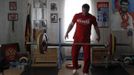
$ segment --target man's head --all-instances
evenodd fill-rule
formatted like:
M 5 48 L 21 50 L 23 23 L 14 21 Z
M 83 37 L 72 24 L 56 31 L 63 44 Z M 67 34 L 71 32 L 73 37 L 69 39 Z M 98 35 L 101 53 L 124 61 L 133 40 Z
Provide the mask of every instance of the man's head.
M 88 12 L 90 8 L 88 4 L 83 4 L 82 7 L 82 13 L 84 14 L 88 14 Z
M 120 3 L 122 13 L 123 11 L 124 13 L 128 11 L 128 0 L 121 0 Z

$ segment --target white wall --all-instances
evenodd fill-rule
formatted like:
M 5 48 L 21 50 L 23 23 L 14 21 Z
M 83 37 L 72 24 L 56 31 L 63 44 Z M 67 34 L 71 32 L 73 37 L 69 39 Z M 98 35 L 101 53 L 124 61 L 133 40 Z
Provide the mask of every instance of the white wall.
M 59 35 L 59 23 L 61 26 L 65 26 L 63 24 L 64 21 L 63 21 L 63 17 L 64 17 L 64 0 L 52 0 L 52 3 L 53 1 L 57 2 L 57 5 L 58 5 L 58 18 L 60 18 L 61 19 L 61 23 L 58 22 L 57 24 L 56 23 L 50 23 L 51 26 L 50 28 L 52 28 L 52 29 L 48 29 L 48 32 L 49 32 L 49 30 L 51 31 L 51 33 L 50 34 L 55 36 L 50 38 L 51 41 L 51 38 L 52 38 L 52 41 L 51 42 L 58 42 L 59 39 L 58 38 L 60 37 L 58 36 Z M 63 33 L 61 32 L 61 34 Z M 51 3 L 51 0 L 50 3 Z M 51 13 L 51 10 L 50 13 Z M 61 29 L 62 32 L 62 29 Z M 50 5 L 49 5 L 50 6 Z M 49 17 L 50 18 L 50 17 Z M 49 22 L 50 22 L 50 21 Z M 53 32 L 52 32 L 53 31 Z
M 24 50 L 24 36 L 26 20 L 27 12 L 27 4 L 28 0 L 4 0 L 0 0 L 0 17 L 1 15 L 0 22 L 0 44 L 9 43 L 19 42 L 20 48 L 22 50 Z M 48 31 L 49 42 L 53 43 L 57 43 L 58 41 L 58 36 L 59 26 L 59 22 L 57 23 L 51 23 L 50 20 L 50 13 L 54 13 L 50 10 L 50 3 L 52 2 L 56 2 L 58 6 L 58 11 L 55 12 L 58 13 L 58 18 L 61 18 L 61 27 L 65 27 L 64 26 L 64 19 L 63 21 L 64 15 L 64 6 L 65 2 L 64 1 L 66 0 L 48 0 L 47 7 L 47 26 L 48 28 L 47 33 Z M 12 22 L 8 21 L 7 17 L 8 13 L 10 13 L 11 12 L 17 12 L 18 14 L 18 21 L 15 22 L 15 32 L 12 32 L 11 28 Z M 104 28 L 100 28 L 101 34 L 101 39 L 100 43 L 103 44 L 107 41 L 107 38 L 109 34 L 110 29 Z M 17 3 L 17 10 L 15 11 L 10 11 L 9 8 L 9 1 L 16 1 Z M 96 2 L 99 1 L 104 1 L 104 0 L 91 0 L 92 2 L 93 9 L 92 10 L 93 12 L 97 12 L 96 9 Z M 62 42 L 64 38 L 63 29 L 63 28 L 61 29 L 62 37 Z M 97 15 L 97 13 L 93 13 L 93 15 Z M 31 2 L 32 4 L 32 0 L 29 0 Z M 110 0 L 106 0 L 105 1 L 109 1 Z M 121 37 L 123 37 L 122 35 Z M 125 41 L 127 41 L 126 39 Z
M 18 43 L 19 43 L 21 51 L 22 50 L 24 50 L 24 30 L 26 22 L 27 10 L 27 0 L 22 0 L 24 1 L 20 0 L 0 0 L 0 17 L 1 15 L 0 22 L 0 44 L 13 43 L 17 42 Z M 14 24 L 15 31 L 13 32 L 11 28 L 12 26 L 12 22 L 10 21 L 8 21 L 8 13 L 11 13 L 14 12 L 18 13 L 18 21 L 15 21 Z M 9 8 L 9 2 L 11 1 L 16 1 L 17 3 L 17 10 L 15 11 L 10 11 Z
M 27 2 L 29 1 L 25 0 L 0 0 L 0 9 L 1 7 L 0 11 L 1 9 L 0 13 L 1 13 L 0 15 L 4 18 L 0 18 L 0 23 L 1 21 L 0 26 L 1 30 L 0 35 L 0 42 L 1 44 L 5 43 L 20 42 L 18 43 L 22 46 L 19 46 L 23 48 L 24 47 L 23 43 L 24 45 L 24 33 L 26 20 L 27 12 Z M 52 2 L 56 2 L 58 6 L 58 11 L 55 13 L 58 13 L 58 17 L 61 18 L 61 25 L 64 26 L 63 24 L 64 20 L 63 22 L 64 14 L 64 0 L 48 0 L 47 9 L 48 13 L 47 14 L 47 22 L 48 28 L 49 42 L 55 43 L 58 42 L 58 34 L 59 22 L 57 23 L 51 23 L 50 20 L 50 13 L 54 13 L 50 10 L 50 3 Z M 15 32 L 12 32 L 11 28 L 12 22 L 8 21 L 7 16 L 7 14 L 10 12 L 14 12 L 18 13 L 18 21 L 15 22 Z M 10 2 L 8 1 L 16 1 L 17 3 L 17 10 L 15 11 L 10 11 L 8 7 L 9 7 L 8 3 Z M 93 2 L 93 6 L 94 4 L 96 2 Z M 96 11 L 94 10 L 93 10 L 94 12 Z M 94 14 L 95 16 L 95 13 Z
M 62 22 L 63 16 L 64 2 L 64 0 L 47 0 L 47 6 L 45 11 L 47 11 L 47 12 L 43 14 L 47 15 L 45 18 L 46 21 L 47 19 L 47 27 L 48 41 L 50 43 L 58 43 L 59 39 L 58 40 L 59 36 L 59 19 L 60 17 Z M 51 21 L 50 18 L 51 20 L 50 15 L 51 13 L 58 13 L 58 23 L 51 23 Z M 57 11 L 51 11 L 50 6 L 51 2 L 52 4 L 53 2 L 57 4 L 57 9 L 58 7 Z M 61 22 L 61 24 L 62 24 L 62 23 Z
M 9 10 L 6 9 L 10 9 L 8 7 L 8 1 L 2 0 L 0 0 L 0 17 L 1 15 L 0 22 L 0 31 L 1 29 L 0 34 L 0 43 L 2 44 L 3 43 L 7 43 L 8 39 L 7 41 L 8 37 L 8 34 L 9 22 L 8 23 L 7 19 L 8 21 L 7 16 Z

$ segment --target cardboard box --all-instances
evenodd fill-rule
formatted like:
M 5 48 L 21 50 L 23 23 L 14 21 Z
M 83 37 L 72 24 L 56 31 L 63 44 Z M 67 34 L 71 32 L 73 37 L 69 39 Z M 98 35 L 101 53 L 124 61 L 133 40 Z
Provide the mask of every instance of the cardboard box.
M 107 48 L 101 47 L 93 47 L 91 50 L 91 63 L 95 65 L 98 64 L 103 64 L 107 62 L 108 50 Z

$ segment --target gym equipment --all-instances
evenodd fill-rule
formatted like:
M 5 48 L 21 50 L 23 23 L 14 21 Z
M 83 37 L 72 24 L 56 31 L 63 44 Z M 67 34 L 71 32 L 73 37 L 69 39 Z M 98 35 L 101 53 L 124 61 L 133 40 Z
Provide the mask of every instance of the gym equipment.
M 42 54 L 40 53 L 39 49 L 35 49 L 32 54 L 32 62 L 31 66 L 34 67 L 57 67 L 57 58 L 58 60 L 57 55 L 58 57 L 57 52 L 57 48 L 48 48 L 46 53 Z
M 116 38 L 114 34 L 112 33 L 111 32 L 109 39 L 109 47 L 110 55 L 113 55 L 115 53 L 116 49 Z
M 50 43 L 48 42 L 44 45 L 47 47 L 48 46 L 57 46 L 58 48 L 58 52 L 57 50 L 58 54 L 58 68 L 61 68 L 61 65 L 63 60 L 62 56 L 61 49 L 63 46 L 69 47 L 72 46 L 72 43 L 62 43 L 61 40 L 61 27 L 60 29 L 61 25 L 61 20 L 59 17 L 59 31 L 57 32 L 58 38 L 58 42 L 56 43 Z M 110 46 L 114 48 L 111 50 L 110 49 L 111 52 L 108 52 L 112 54 L 116 51 L 114 51 L 115 49 L 113 49 L 117 46 L 128 46 L 128 44 L 123 44 L 115 43 L 117 44 L 109 45 Z M 107 45 L 103 44 L 94 44 L 86 43 L 87 45 L 90 44 L 91 47 L 104 47 Z M 27 44 L 34 45 L 38 45 L 38 49 L 40 45 L 38 44 L 40 43 L 31 42 L 27 42 Z M 81 45 L 86 44 L 84 43 L 74 43 L 77 45 Z M 39 39 L 38 38 L 38 40 L 39 40 Z M 116 45 L 116 46 L 115 47 L 115 45 Z M 109 46 L 109 48 L 110 48 L 110 47 Z M 46 48 L 46 49 L 47 49 L 48 48 Z M 44 53 L 44 55 L 45 55 L 45 54 Z M 113 51 L 112 51 L 112 50 L 113 50 Z
M 19 57 L 19 62 L 22 63 L 28 63 L 28 58 L 24 56 L 20 58 Z
M 60 46 L 65 46 L 69 47 L 73 45 L 72 43 L 47 43 L 47 46 L 57 46 L 62 45 Z M 106 45 L 102 44 L 96 44 L 84 43 L 73 43 L 76 45 L 90 45 L 92 47 L 96 46 L 100 47 L 104 47 Z M 29 42 L 27 42 L 27 44 L 38 45 L 37 43 Z M 125 44 L 121 44 L 122 45 L 127 45 Z M 117 43 L 116 45 L 118 45 Z M 120 44 L 119 44 L 119 45 L 120 45 Z
M 75 43 L 76 45 L 83 45 L 83 44 L 86 44 L 87 45 L 89 44 L 91 45 L 91 48 L 93 48 L 93 47 L 99 47 L 99 48 L 102 48 L 102 47 L 107 49 L 110 48 L 111 50 L 108 51 L 111 51 L 111 52 L 109 52 L 110 54 L 114 54 L 116 46 L 130 46 L 128 44 L 120 44 L 120 43 L 116 43 L 116 41 L 115 38 L 113 37 L 109 39 L 109 43 L 111 43 L 111 44 L 107 44 L 105 45 L 105 44 Z M 72 46 L 72 43 L 61 43 L 61 42 L 60 43 L 49 43 L 47 42 L 46 46 L 58 46 L 58 68 L 60 68 L 62 63 L 61 61 L 64 60 L 62 59 L 62 56 L 60 51 L 61 51 L 61 47 L 69 47 Z M 30 45 L 38 45 L 39 48 L 39 43 L 35 43 L 35 42 L 27 42 L 27 44 L 30 44 Z M 71 68 L 70 64 L 68 64 L 66 65 L 67 68 Z M 107 62 L 105 63 L 105 65 L 108 65 L 108 60 L 106 60 Z M 114 39 L 113 41 L 110 41 L 110 39 Z M 114 34 L 111 34 L 110 36 Z M 113 57 L 110 55 L 110 57 Z M 49 51 L 49 50 L 46 50 Z M 115 43 L 113 44 L 113 43 Z M 111 53 L 111 52 L 113 52 Z M 107 53 L 109 55 L 109 54 Z M 44 54 L 44 55 L 46 55 Z M 111 48 L 112 48 L 112 49 Z M 60 62 L 60 63 L 59 62 Z
M 127 54 L 129 53 L 121 55 L 119 59 L 117 59 L 125 64 L 125 65 L 134 64 L 134 54 L 132 53 Z
M 37 35 L 36 33 L 36 39 L 35 37 L 36 41 L 35 43 L 37 47 L 37 48 L 33 49 L 35 50 L 33 51 L 32 52 L 33 57 L 32 55 L 33 64 L 32 62 L 32 67 L 41 67 L 45 66 L 43 67 L 50 66 L 57 66 L 57 48 L 48 48 L 48 42 L 47 44 L 48 39 L 47 41 L 48 38 L 47 35 L 44 30 L 38 30 L 36 31 Z
M 116 39 L 113 33 L 111 33 L 109 37 L 108 43 L 107 43 L 105 47 L 92 47 L 91 52 L 91 65 L 97 66 L 100 65 L 105 65 L 106 69 L 107 68 L 109 63 L 113 63 L 112 62 L 116 48 Z
M 39 33 L 37 39 L 37 43 L 38 45 L 37 46 L 40 51 L 40 53 L 44 54 L 45 52 L 46 50 L 47 52 L 47 45 L 48 37 L 46 33 Z

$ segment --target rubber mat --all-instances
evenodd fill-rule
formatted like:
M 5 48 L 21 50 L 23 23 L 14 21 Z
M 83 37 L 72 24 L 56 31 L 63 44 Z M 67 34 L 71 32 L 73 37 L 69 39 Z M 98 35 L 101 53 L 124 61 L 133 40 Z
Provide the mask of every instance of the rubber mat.
M 20 75 L 58 75 L 58 68 L 54 67 L 33 67 L 30 69 L 25 71 Z
M 103 66 L 98 67 L 97 65 L 97 67 L 93 67 L 91 70 L 92 75 L 130 75 L 121 65 L 117 65 L 115 66 L 111 66 L 107 68 Z

